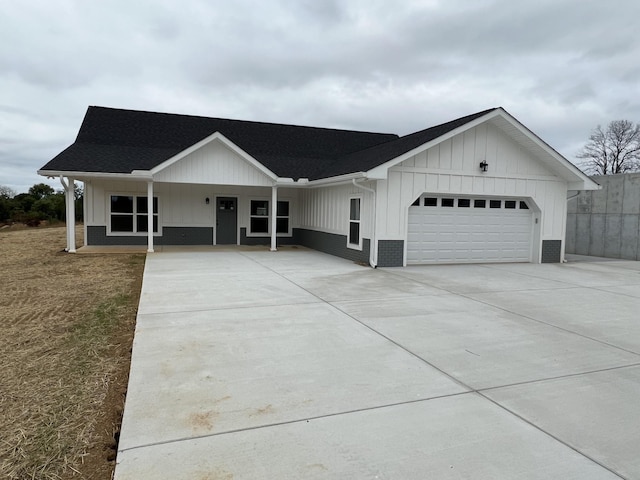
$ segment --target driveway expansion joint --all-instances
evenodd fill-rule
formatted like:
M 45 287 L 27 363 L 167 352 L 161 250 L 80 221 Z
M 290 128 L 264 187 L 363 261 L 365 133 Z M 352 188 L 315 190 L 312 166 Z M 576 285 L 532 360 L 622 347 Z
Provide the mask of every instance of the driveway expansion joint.
M 535 429 L 546 435 L 592 462 L 598 465 L 621 479 L 628 480 L 627 478 L 603 463 L 594 458 L 571 444 L 539 426 L 518 413 L 485 395 L 481 392 L 476 392 L 481 396 L 498 407 L 509 413 L 515 417 L 526 423 Z
M 211 307 L 194 309 L 176 310 L 164 310 L 160 311 L 139 313 L 138 316 L 158 315 L 162 315 L 166 314 L 170 315 L 184 313 L 198 313 L 214 311 L 237 310 L 259 308 L 267 308 L 272 307 L 275 305 L 266 303 L 268 304 L 264 304 L 242 305 L 226 307 Z M 289 303 L 279 303 L 278 306 L 289 306 L 312 305 L 316 305 L 323 302 L 320 300 L 318 301 L 309 301 Z
M 453 295 L 459 296 L 478 303 L 494 308 L 498 309 L 515 316 L 523 319 L 541 324 L 605 345 L 635 355 L 640 356 L 640 352 L 625 348 L 575 331 L 561 326 L 528 316 L 524 314 L 512 311 L 507 308 L 476 298 L 470 295 L 494 294 L 499 293 L 511 293 L 519 291 L 530 291 L 528 290 L 515 290 L 501 291 L 479 292 L 469 292 L 463 293 L 450 290 L 443 287 L 436 287 L 442 289 Z M 595 287 L 588 287 L 577 285 L 559 289 L 558 288 L 550 289 L 530 289 L 538 292 L 546 290 L 550 290 L 555 291 L 560 290 L 583 289 L 594 289 L 608 293 L 614 293 L 608 291 L 600 290 Z M 430 283 L 413 280 L 430 287 L 434 287 Z M 496 270 L 501 270 L 494 267 L 486 266 L 485 268 Z M 404 276 L 391 272 L 394 275 L 404 278 Z M 634 299 L 637 297 L 626 295 L 630 298 Z M 529 276 L 533 278 L 542 278 L 538 277 Z
M 512 311 L 507 308 L 469 296 L 466 294 L 458 294 L 461 296 L 468 299 L 503 311 L 526 320 L 531 321 L 551 327 L 598 343 L 635 355 L 640 357 L 640 352 L 628 349 L 588 335 L 580 333 L 570 329 L 523 314 Z
M 595 369 L 587 371 L 566 374 L 518 382 L 496 386 L 484 387 L 472 390 L 478 393 L 481 393 L 499 389 L 532 384 L 569 378 L 584 376 L 597 373 L 620 370 L 629 368 L 640 367 L 640 362 L 634 363 L 599 369 Z
M 118 450 L 118 453 L 142 449 L 150 447 L 191 441 L 206 438 L 216 437 L 249 431 L 253 431 L 273 427 L 302 423 L 340 416 L 395 407 L 405 405 L 426 402 L 434 400 L 459 396 L 476 393 L 475 391 L 470 390 L 466 391 L 398 402 L 393 403 L 337 412 L 314 416 L 248 427 L 194 436 L 173 439 L 134 446 Z
M 330 307 L 340 312 L 367 329 L 383 338 L 390 343 L 398 347 L 427 365 L 436 370 L 467 390 L 472 391 L 472 388 L 453 376 L 427 361 L 419 355 L 407 348 L 363 322 L 343 310 L 329 301 L 319 297 L 314 293 L 290 279 L 282 275 L 269 267 L 265 267 L 289 282 L 305 291 Z M 404 296 L 400 298 L 407 298 Z

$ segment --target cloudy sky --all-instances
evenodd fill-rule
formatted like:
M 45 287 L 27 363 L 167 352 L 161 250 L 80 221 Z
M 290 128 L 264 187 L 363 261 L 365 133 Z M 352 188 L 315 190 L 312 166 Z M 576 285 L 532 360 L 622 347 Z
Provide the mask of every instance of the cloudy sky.
M 60 189 L 59 183 L 38 176 L 34 172 L 73 141 L 88 105 L 92 105 L 405 134 L 488 108 L 500 105 L 572 161 L 594 127 L 618 118 L 640 123 L 640 37 L 637 26 L 640 4 L 637 0 L 305 0 L 42 0 L 0 0 L 0 183 L 22 193 L 43 180 Z

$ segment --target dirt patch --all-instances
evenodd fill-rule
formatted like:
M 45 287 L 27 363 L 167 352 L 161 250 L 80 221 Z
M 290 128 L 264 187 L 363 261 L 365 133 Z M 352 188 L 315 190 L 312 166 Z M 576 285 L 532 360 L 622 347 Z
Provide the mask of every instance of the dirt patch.
M 106 255 L 77 255 L 64 253 L 65 231 L 63 228 L 5 229 L 0 232 L 0 370 L 2 374 L 0 393 L 0 478 L 60 479 L 73 478 L 107 480 L 112 478 L 119 428 L 127 385 L 131 348 L 145 256 L 140 254 Z M 76 235 L 81 238 L 80 225 Z
M 213 430 L 214 420 L 218 417 L 218 413 L 214 411 L 206 411 L 208 412 L 194 413 L 189 416 L 189 422 L 194 432 L 207 432 Z
M 271 414 L 275 412 L 275 410 L 271 404 L 269 404 L 265 406 L 266 407 L 256 409 L 248 416 L 251 417 L 258 416 L 262 416 Z

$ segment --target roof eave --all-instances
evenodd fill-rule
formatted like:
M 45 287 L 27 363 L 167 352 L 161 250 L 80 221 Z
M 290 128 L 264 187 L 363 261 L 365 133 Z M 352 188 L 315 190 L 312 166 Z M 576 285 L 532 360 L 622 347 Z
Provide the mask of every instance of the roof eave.
M 332 185 L 337 185 L 349 183 L 354 179 L 364 178 L 368 178 L 368 173 L 360 171 L 342 175 L 324 178 L 310 181 L 302 184 L 309 187 L 316 187 Z
M 98 179 L 131 180 L 143 180 L 148 181 L 153 179 L 151 172 L 147 171 L 135 170 L 130 173 L 97 172 L 75 171 L 46 170 L 38 170 L 37 174 L 45 177 L 54 178 L 62 176 L 78 179 L 86 178 L 87 179 L 94 178 Z
M 601 190 L 602 186 L 591 180 L 588 182 L 580 181 L 568 182 L 567 186 L 568 190 L 574 191 L 597 190 Z

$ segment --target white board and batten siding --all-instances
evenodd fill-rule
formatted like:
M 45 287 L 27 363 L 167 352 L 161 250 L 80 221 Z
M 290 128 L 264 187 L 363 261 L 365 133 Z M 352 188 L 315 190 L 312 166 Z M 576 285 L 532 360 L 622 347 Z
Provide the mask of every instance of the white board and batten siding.
M 248 227 L 250 220 L 250 200 L 255 199 L 271 201 L 271 187 L 246 187 L 227 185 L 218 185 L 154 183 L 154 196 L 158 196 L 159 206 L 159 218 L 161 226 L 183 227 L 211 227 L 215 221 L 214 214 L 217 197 L 225 196 L 238 198 L 238 227 Z M 108 225 L 109 199 L 111 195 L 125 194 L 146 196 L 148 186 L 143 182 L 119 181 L 103 181 L 91 180 L 85 184 L 85 193 L 87 205 L 85 216 L 85 224 L 89 226 Z M 298 189 L 278 188 L 278 199 L 290 201 L 290 225 L 297 228 Z M 209 197 L 209 205 L 205 202 Z
M 407 239 L 408 231 L 409 206 L 421 195 L 427 192 L 435 196 L 450 195 L 464 195 L 473 198 L 500 198 L 527 199 L 535 219 L 532 234 L 533 250 L 532 261 L 538 261 L 542 239 L 564 239 L 566 208 L 567 183 L 546 168 L 544 164 L 522 148 L 491 123 L 484 123 L 417 154 L 390 169 L 386 180 L 380 180 L 377 184 L 378 239 Z M 489 164 L 487 172 L 480 172 L 479 163 L 484 160 Z
M 161 182 L 200 184 L 236 185 L 251 186 L 271 186 L 274 181 L 235 152 L 216 139 L 154 174 L 154 181 Z
M 158 197 L 160 221 L 161 225 L 178 226 L 211 226 L 213 221 L 213 215 L 211 199 L 212 193 L 211 186 L 203 185 L 179 185 L 154 183 L 154 196 Z M 101 181 L 93 180 L 86 183 L 87 201 L 88 210 L 84 221 L 89 225 L 104 225 L 108 223 L 109 203 L 110 195 L 132 195 L 147 196 L 147 184 L 143 182 L 117 181 Z M 205 198 L 210 198 L 210 205 L 206 204 Z
M 350 205 L 350 199 L 354 197 L 361 198 L 361 237 L 366 238 L 371 238 L 371 229 L 373 217 L 373 210 L 372 206 L 373 194 L 352 185 L 344 185 L 331 187 L 303 189 L 299 191 L 300 196 L 299 215 L 299 224 L 301 228 L 346 236 L 348 234 Z M 373 185 L 366 184 L 369 188 Z
M 271 188 L 273 181 L 266 175 L 218 140 L 214 140 L 154 174 L 154 194 L 159 199 L 159 218 L 161 226 L 211 227 L 215 222 L 214 211 L 216 196 L 238 197 L 238 224 L 244 226 L 249 223 L 250 199 L 260 199 L 271 200 Z M 91 180 L 86 185 L 87 206 L 85 222 L 89 225 L 108 225 L 109 203 L 110 195 L 127 194 L 146 196 L 147 186 L 146 182 L 132 181 Z M 279 198 L 291 200 L 297 198 L 297 192 L 292 189 L 279 189 Z M 296 202 L 292 201 L 290 206 L 292 225 L 295 220 Z
M 238 227 L 248 227 L 250 220 L 250 208 L 251 200 L 264 200 L 271 201 L 271 187 L 247 187 L 223 185 L 169 184 L 156 183 L 154 187 L 161 203 L 161 220 L 164 225 L 175 226 L 190 226 L 197 227 L 213 225 L 216 201 L 217 197 L 234 197 L 238 199 Z M 290 202 L 290 222 L 292 226 L 296 227 L 297 205 L 297 189 L 278 188 L 278 200 L 286 200 Z M 210 203 L 206 204 L 207 197 Z

